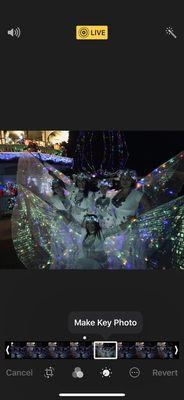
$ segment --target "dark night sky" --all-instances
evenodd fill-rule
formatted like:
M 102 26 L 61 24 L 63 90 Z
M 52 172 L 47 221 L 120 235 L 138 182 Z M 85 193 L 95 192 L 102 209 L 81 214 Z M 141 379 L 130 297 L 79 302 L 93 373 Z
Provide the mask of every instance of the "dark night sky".
M 139 175 L 145 175 L 154 169 L 154 168 L 168 160 L 181 151 L 184 150 L 184 132 L 137 132 L 125 132 L 125 136 L 129 154 L 129 157 L 127 162 L 126 167 L 136 169 Z M 74 156 L 74 152 L 76 145 L 77 138 L 79 133 L 75 131 L 70 133 L 69 150 L 69 155 Z M 100 157 L 102 153 L 102 142 L 98 136 L 102 134 L 98 131 L 96 131 L 96 135 L 98 135 L 97 146 L 95 147 L 96 157 Z

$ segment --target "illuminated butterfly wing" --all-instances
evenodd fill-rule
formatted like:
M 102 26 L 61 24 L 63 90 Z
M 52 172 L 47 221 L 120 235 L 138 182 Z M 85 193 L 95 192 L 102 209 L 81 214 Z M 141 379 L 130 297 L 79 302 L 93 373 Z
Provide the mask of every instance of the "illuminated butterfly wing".
M 51 174 L 52 172 L 53 176 L 54 176 L 60 180 L 62 180 L 65 184 L 69 186 L 72 185 L 72 182 L 70 178 L 69 178 L 60 171 L 55 168 L 49 164 L 48 163 L 44 163 L 44 165 Z
M 44 200 L 48 202 L 53 193 L 52 192 L 52 182 L 55 178 L 63 181 L 67 185 L 71 185 L 71 180 L 61 172 L 51 165 L 45 162 L 43 163 L 37 156 L 32 153 L 25 152 L 23 156 L 19 158 L 17 174 L 17 183 L 28 189 L 33 193 L 37 195 Z
M 124 234 L 122 251 L 119 254 L 122 259 L 122 263 L 126 269 L 144 269 L 173 268 L 184 269 L 184 200 L 184 196 L 182 196 L 141 215 L 135 222 L 131 223 Z
M 12 216 L 12 236 L 15 249 L 19 258 L 26 267 L 33 269 L 52 269 L 71 268 L 77 251 L 81 245 L 81 235 L 73 230 L 69 225 L 66 225 L 60 212 L 53 207 L 50 197 L 52 194 L 51 188 L 52 178 L 49 174 L 47 169 L 34 157 L 26 153 L 19 163 L 17 176 L 18 190 L 18 194 Z
M 177 196 L 180 192 L 184 184 L 184 150 L 169 160 L 154 170 L 148 175 L 142 179 L 138 182 L 138 186 L 142 187 L 145 193 L 151 201 L 152 205 L 155 206 L 159 205 L 171 200 Z
M 25 152 L 23 156 L 19 158 L 18 166 L 17 171 L 17 184 L 27 189 L 42 199 L 48 202 L 49 198 L 52 194 L 52 182 L 53 178 L 49 174 L 48 169 L 40 162 L 38 158 L 27 152 Z

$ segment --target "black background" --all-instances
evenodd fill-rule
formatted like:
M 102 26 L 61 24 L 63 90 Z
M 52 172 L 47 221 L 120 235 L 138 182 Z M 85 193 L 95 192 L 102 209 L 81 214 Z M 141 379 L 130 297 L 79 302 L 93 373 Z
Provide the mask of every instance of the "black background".
M 184 62 L 183 51 L 184 39 L 183 16 L 183 1 L 118 1 L 108 2 L 104 0 L 91 2 L 82 0 L 75 2 L 71 1 L 63 2 L 54 0 L 50 2 L 40 1 L 4 1 L 0 4 L 0 32 L 1 66 L 0 80 L 1 92 L 1 128 L 9 128 L 56 129 L 62 126 L 64 130 L 69 126 L 75 129 L 90 129 L 113 128 L 157 130 L 162 129 L 172 130 L 183 129 L 183 78 Z M 109 24 L 109 40 L 103 42 L 75 41 L 75 28 L 76 24 Z M 16 26 L 22 27 L 22 35 L 19 40 L 6 35 L 7 29 Z M 166 35 L 165 30 L 167 26 L 172 26 L 178 36 L 178 40 Z
M 91 392 L 117 392 L 126 391 L 129 400 L 136 399 L 138 394 L 147 400 L 148 394 L 150 399 L 161 398 L 167 394 L 168 399 L 173 399 L 174 391 L 182 385 L 183 377 L 183 341 L 184 327 L 182 315 L 183 291 L 183 285 L 182 272 L 162 271 L 137 271 L 127 272 L 65 271 L 39 272 L 19 271 L 4 271 L 1 275 L 1 285 L 0 310 L 3 322 L 0 339 L 2 344 L 5 340 L 46 340 L 54 340 L 61 338 L 72 340 L 81 340 L 85 332 L 81 331 L 81 335 L 74 335 L 68 331 L 68 315 L 71 311 L 80 310 L 138 310 L 143 314 L 144 326 L 142 333 L 134 335 L 112 335 L 109 339 L 135 340 L 135 335 L 137 340 L 181 340 L 180 360 L 125 360 L 113 361 L 57 360 L 29 360 L 5 360 L 1 362 L 1 381 L 6 390 L 6 399 L 10 399 L 16 389 L 17 399 L 30 399 L 38 394 L 46 399 L 57 398 L 58 392 Z M 34 378 L 5 378 L 5 371 L 8 367 L 16 370 L 34 368 Z M 154 368 L 161 370 L 179 370 L 179 378 L 152 378 L 152 372 Z M 85 372 L 85 379 L 77 382 L 70 377 L 75 366 L 80 366 Z M 48 383 L 43 376 L 44 369 L 52 365 L 56 371 L 56 377 Z M 141 378 L 134 381 L 129 378 L 128 371 L 133 365 L 141 368 Z M 113 370 L 112 379 L 103 381 L 99 371 L 107 366 Z M 92 339 L 103 340 L 99 335 Z M 0 351 L 4 354 L 3 344 Z M 182 399 L 182 395 L 178 394 L 178 399 Z M 86 339 L 91 339 L 89 334 Z

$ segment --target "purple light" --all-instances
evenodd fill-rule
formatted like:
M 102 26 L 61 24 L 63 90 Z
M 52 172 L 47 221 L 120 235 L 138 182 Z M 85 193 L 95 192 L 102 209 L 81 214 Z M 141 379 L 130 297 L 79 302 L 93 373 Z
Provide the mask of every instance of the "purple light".
M 132 266 L 130 262 L 127 262 L 126 267 L 127 271 L 128 270 L 132 269 Z
M 51 154 L 41 153 L 32 153 L 35 157 L 39 158 L 43 161 L 51 161 L 55 163 L 62 163 L 66 165 L 73 166 L 73 159 L 71 158 L 59 156 Z M 21 157 L 25 156 L 25 152 L 0 152 L 0 160 L 7 161 L 13 160 L 17 160 Z

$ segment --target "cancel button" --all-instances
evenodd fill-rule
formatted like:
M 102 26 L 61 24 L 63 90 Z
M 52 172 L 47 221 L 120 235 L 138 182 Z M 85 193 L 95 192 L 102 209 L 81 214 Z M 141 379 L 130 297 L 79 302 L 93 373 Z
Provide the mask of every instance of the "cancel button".
M 157 377 L 177 377 L 178 375 L 178 370 L 163 370 L 153 369 L 152 374 L 152 376 Z
M 6 376 L 11 377 L 33 377 L 33 369 L 27 370 L 19 370 L 7 369 L 6 372 Z

